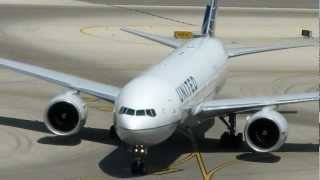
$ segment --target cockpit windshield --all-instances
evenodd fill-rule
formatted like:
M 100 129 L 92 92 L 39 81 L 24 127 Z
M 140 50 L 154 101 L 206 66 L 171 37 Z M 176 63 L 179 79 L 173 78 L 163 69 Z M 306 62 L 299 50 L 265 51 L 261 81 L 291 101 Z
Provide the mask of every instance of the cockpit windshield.
M 146 112 L 145 114 L 145 110 L 137 110 L 136 113 L 137 116 L 145 116 Z
M 121 107 L 119 111 L 119 114 L 124 114 L 132 116 L 145 116 L 156 117 L 156 111 L 153 109 L 143 109 L 135 110 L 131 108 L 125 107 Z
M 135 114 L 135 110 L 128 108 L 126 112 L 126 114 L 130 115 L 134 115 Z

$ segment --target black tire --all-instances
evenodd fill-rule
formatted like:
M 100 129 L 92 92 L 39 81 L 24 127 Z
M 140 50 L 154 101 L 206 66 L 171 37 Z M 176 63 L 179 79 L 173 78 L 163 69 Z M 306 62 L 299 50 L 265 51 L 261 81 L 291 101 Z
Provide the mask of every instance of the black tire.
M 146 173 L 146 168 L 144 163 L 140 163 L 139 172 L 141 175 L 145 175 Z
M 197 134 L 195 137 L 197 142 L 200 143 L 205 143 L 206 141 L 205 135 L 203 134 Z
M 134 161 L 131 165 L 131 173 L 134 174 L 139 174 L 139 165 L 137 161 Z
M 235 142 L 234 143 L 236 148 L 242 147 L 241 146 L 243 142 L 243 134 L 242 133 L 238 133 L 235 137 Z
M 228 132 L 224 132 L 221 137 L 220 140 L 220 146 L 224 148 L 238 148 L 242 145 L 243 139 L 242 141 L 243 137 L 242 133 L 237 134 L 236 136 L 228 134 L 230 133 Z
M 228 132 L 224 132 L 221 136 L 220 141 L 220 146 L 224 148 L 226 148 L 230 147 L 231 136 L 230 135 Z
M 109 137 L 112 139 L 118 139 L 118 137 L 116 133 L 114 125 L 113 124 L 110 128 L 109 133 Z
M 146 174 L 146 170 L 145 166 L 143 162 L 135 161 L 131 164 L 131 173 L 135 175 L 141 175 Z

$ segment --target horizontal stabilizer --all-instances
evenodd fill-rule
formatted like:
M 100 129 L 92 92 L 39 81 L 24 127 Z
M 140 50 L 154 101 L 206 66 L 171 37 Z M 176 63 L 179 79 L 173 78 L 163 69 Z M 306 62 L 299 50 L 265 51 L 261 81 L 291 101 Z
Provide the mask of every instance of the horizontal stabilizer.
M 180 41 L 174 38 L 157 35 L 152 34 L 139 31 L 126 28 L 121 28 L 121 30 L 137 36 L 153 41 L 169 47 L 174 48 L 178 48 L 182 46 L 184 42 L 182 41 Z

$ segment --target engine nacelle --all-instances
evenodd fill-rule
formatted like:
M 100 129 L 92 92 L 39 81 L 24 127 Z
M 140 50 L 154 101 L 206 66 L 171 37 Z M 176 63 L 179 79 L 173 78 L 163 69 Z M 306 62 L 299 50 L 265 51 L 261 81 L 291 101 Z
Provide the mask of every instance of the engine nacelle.
M 75 91 L 70 91 L 57 96 L 51 100 L 46 111 L 44 119 L 45 124 L 48 129 L 55 134 L 58 135 L 66 136 L 75 134 L 79 132 L 81 128 L 85 125 L 88 114 L 88 110 L 86 105 L 83 101 Z
M 288 134 L 288 125 L 286 120 L 279 112 L 275 111 L 270 107 L 266 107 L 249 118 L 245 126 L 244 133 L 246 141 L 250 148 L 257 152 L 269 152 L 274 151 L 280 148 L 285 142 L 287 138 Z

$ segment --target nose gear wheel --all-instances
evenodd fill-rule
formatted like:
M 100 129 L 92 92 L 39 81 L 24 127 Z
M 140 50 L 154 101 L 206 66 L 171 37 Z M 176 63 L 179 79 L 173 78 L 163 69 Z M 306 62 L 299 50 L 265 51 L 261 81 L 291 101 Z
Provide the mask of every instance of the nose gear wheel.
M 132 150 L 133 158 L 133 162 L 131 164 L 131 173 L 133 174 L 142 175 L 147 173 L 144 160 L 145 160 L 145 156 L 147 155 L 147 148 L 146 148 L 142 145 L 135 145 Z

